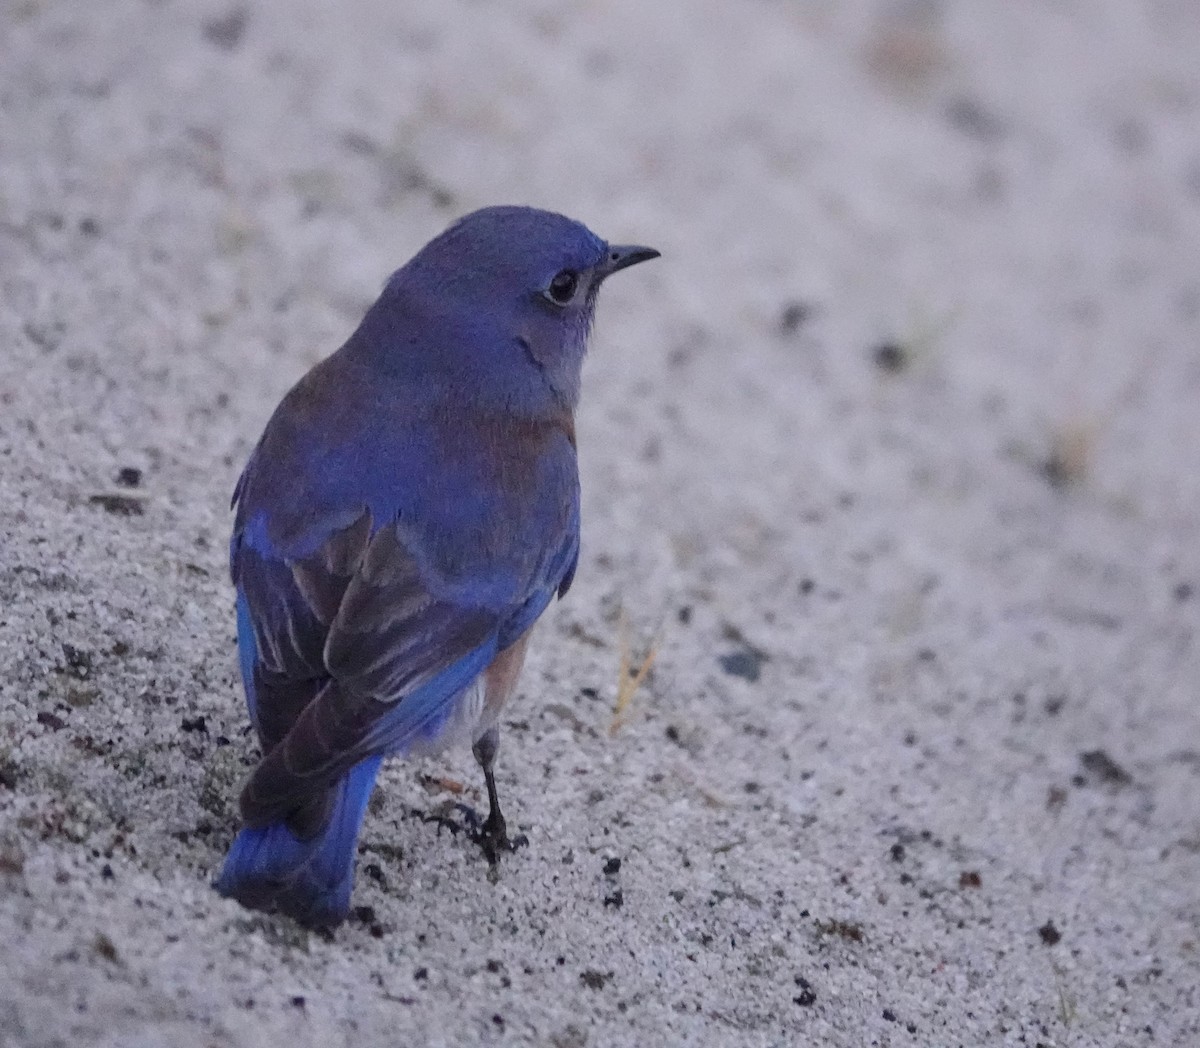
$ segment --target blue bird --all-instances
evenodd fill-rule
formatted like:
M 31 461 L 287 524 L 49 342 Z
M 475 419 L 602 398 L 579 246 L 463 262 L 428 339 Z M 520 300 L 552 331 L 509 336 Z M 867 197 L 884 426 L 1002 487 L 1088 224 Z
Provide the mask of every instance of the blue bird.
M 606 276 L 659 254 L 645 247 L 609 245 L 582 225 L 558 214 L 522 207 L 491 207 L 468 215 L 443 232 L 393 275 L 346 344 L 303 376 L 277 407 L 237 484 L 231 553 L 241 670 L 249 711 L 264 754 L 239 797 L 242 822 L 215 887 L 251 908 L 280 911 L 309 926 L 334 926 L 348 915 L 358 832 L 382 757 L 432 753 L 456 742 L 469 742 L 484 774 L 490 810 L 478 836 L 491 863 L 510 846 L 494 780 L 499 715 L 519 676 L 531 628 L 553 598 L 568 592 L 578 559 L 580 508 L 574 425 L 581 369 L 598 290 Z

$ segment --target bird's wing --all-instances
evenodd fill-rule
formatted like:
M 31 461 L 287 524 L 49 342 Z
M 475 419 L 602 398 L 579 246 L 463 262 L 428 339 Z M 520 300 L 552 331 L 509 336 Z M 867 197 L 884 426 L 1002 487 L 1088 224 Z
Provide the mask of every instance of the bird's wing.
M 503 649 L 524 634 L 559 591 L 577 555 L 578 535 L 574 518 L 533 577 L 511 578 L 513 598 L 498 607 L 489 599 L 498 589 L 496 577 L 478 579 L 478 599 L 474 599 L 471 581 L 442 579 L 426 564 L 395 520 L 374 529 L 368 511 L 333 533 L 313 554 L 291 560 L 266 555 L 246 543 L 234 554 L 240 601 L 245 601 L 257 659 L 253 666 L 254 716 L 266 753 L 241 796 L 242 814 L 248 825 L 262 825 L 286 817 L 298 832 L 321 825 L 327 788 L 367 755 L 401 751 L 436 739 L 455 710 L 455 700 Z
M 239 645 L 250 715 L 266 753 L 286 735 L 301 712 L 328 682 L 329 673 L 323 656 L 328 633 L 349 582 L 357 571 L 370 539 L 372 522 L 370 512 L 362 509 L 349 523 L 334 519 L 326 523 L 327 538 L 316 551 L 303 558 L 289 559 L 276 548 L 262 529 L 250 536 L 243 528 L 236 529 L 231 549 L 231 570 L 238 595 Z
M 324 554 L 289 566 L 300 601 L 293 599 L 291 617 L 275 619 L 274 649 L 291 653 L 294 639 L 304 643 L 303 631 L 290 624 L 319 618 L 322 612 L 334 610 L 324 639 L 323 658 L 326 675 L 283 736 L 258 765 L 242 796 L 242 814 L 250 825 L 268 823 L 304 807 L 305 798 L 317 798 L 348 769 L 369 754 L 402 750 L 423 736 L 435 737 L 453 709 L 453 700 L 484 670 L 497 652 L 505 615 L 495 609 L 436 596 L 417 558 L 403 543 L 394 523 L 375 530 L 336 605 L 321 602 L 340 585 L 336 573 L 326 570 Z

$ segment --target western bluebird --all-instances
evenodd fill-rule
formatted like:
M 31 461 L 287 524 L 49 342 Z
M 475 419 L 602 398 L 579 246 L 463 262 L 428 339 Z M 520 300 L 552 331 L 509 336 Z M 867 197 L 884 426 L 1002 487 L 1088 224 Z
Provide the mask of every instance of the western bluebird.
M 236 486 L 230 572 L 236 588 L 240 663 L 249 712 L 264 754 L 240 795 L 241 828 L 215 886 L 250 907 L 279 910 L 308 925 L 336 925 L 348 912 L 358 831 L 383 756 L 434 752 L 456 741 L 469 741 L 483 770 L 490 810 L 478 837 L 492 863 L 509 846 L 493 775 L 500 711 L 519 675 L 531 627 L 555 596 L 567 593 L 578 559 L 580 510 L 574 424 L 581 369 L 598 289 L 608 275 L 659 254 L 649 247 L 608 245 L 582 225 L 560 215 L 522 207 L 492 207 L 467 215 L 436 238 L 392 276 L 346 344 L 303 376 L 277 407 Z

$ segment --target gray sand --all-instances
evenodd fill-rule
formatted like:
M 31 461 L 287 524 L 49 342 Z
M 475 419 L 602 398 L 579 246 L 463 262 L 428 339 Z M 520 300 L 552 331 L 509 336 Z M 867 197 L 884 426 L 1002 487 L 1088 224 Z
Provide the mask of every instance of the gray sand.
M 12 0 L 0 8 L 0 1037 L 3 1046 L 450 1045 L 1200 1045 L 1200 338 L 1200 6 L 1192 0 L 1006 0 L 999 2 L 392 3 L 226 3 Z M 356 917 L 329 941 L 218 898 L 208 886 L 235 828 L 234 797 L 253 755 L 235 674 L 226 508 L 236 473 L 280 394 L 348 333 L 388 272 L 459 213 L 499 201 L 566 210 L 610 238 L 654 243 L 665 256 L 606 289 L 580 419 L 586 544 L 574 591 L 540 626 L 519 695 L 508 711 L 499 779 L 510 817 L 531 840 L 491 882 L 477 849 L 418 816 L 482 798 L 470 753 L 387 767 L 362 839 Z M 613 733 L 623 620 L 633 666 L 657 643 L 657 661 Z

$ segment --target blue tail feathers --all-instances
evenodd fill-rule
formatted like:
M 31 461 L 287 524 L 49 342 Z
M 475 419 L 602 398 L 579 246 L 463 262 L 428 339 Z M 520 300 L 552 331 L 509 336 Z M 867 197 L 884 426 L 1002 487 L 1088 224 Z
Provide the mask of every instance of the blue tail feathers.
M 333 926 L 343 921 L 348 912 L 353 885 L 355 853 L 359 830 L 382 757 L 373 755 L 358 764 L 338 783 L 328 822 L 318 835 L 308 840 L 299 839 L 284 823 L 240 830 L 232 845 L 216 885 L 218 892 L 254 909 L 281 911 L 307 926 Z

